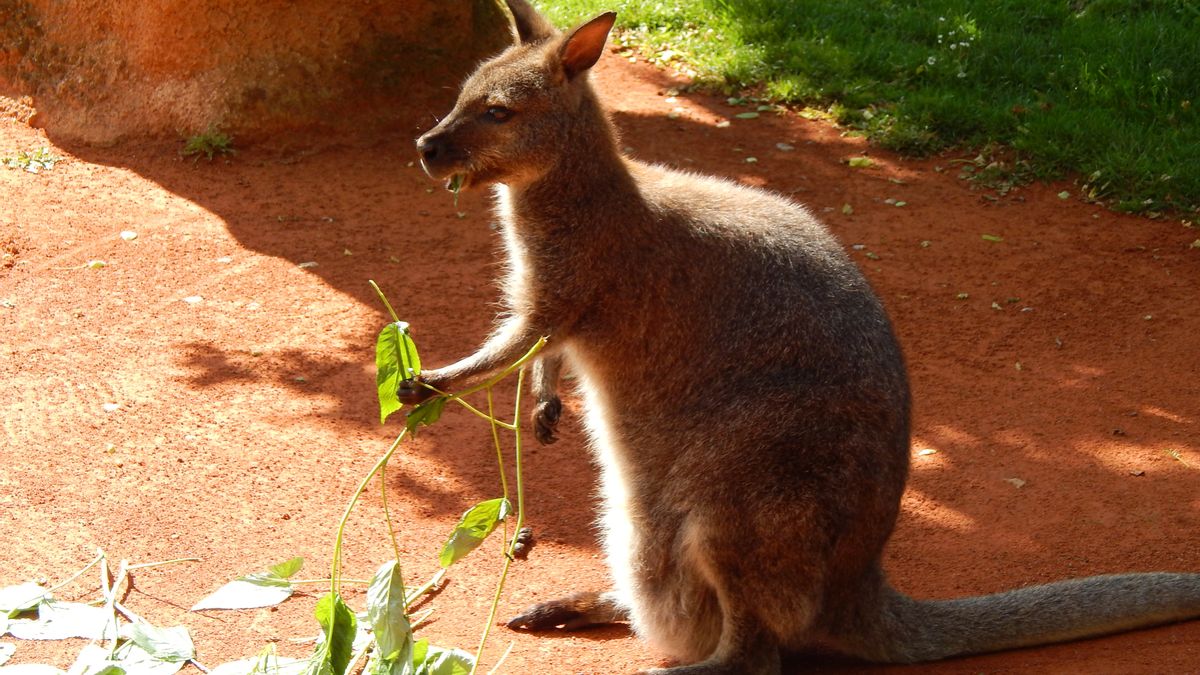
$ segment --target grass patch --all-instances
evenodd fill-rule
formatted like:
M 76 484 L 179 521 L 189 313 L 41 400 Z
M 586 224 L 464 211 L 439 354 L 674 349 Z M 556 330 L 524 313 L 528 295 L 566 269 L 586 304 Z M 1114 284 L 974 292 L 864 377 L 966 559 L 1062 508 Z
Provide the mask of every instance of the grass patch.
M 679 65 L 702 85 L 730 92 L 752 87 L 775 101 L 826 107 L 840 123 L 863 133 L 881 145 L 909 155 L 925 155 L 957 146 L 976 148 L 998 142 L 1012 149 L 1038 179 L 1075 173 L 1083 177 L 1090 194 L 1130 211 L 1195 210 L 1200 204 L 1200 128 L 1195 107 L 1200 106 L 1200 3 L 1196 0 L 929 0 L 921 3 L 886 0 L 814 1 L 810 0 L 542 0 L 548 16 L 563 26 L 608 8 L 618 10 L 619 44 L 635 46 L 653 61 Z
M 237 153 L 232 144 L 232 137 L 211 127 L 205 132 L 188 137 L 180 154 L 186 157 L 193 157 L 196 161 L 203 155 L 211 162 L 216 155 L 229 155 Z

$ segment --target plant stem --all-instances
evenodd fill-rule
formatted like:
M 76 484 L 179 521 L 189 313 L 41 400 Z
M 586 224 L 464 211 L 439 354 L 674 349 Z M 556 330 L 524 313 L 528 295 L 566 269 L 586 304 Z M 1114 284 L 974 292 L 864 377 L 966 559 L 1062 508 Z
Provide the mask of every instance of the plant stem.
M 400 552 L 393 523 L 390 515 L 387 500 L 386 466 L 382 466 L 380 470 L 381 498 L 384 516 L 390 538 L 397 563 L 399 566 Z
M 451 398 L 461 398 L 489 387 L 493 386 L 507 377 L 512 373 L 520 369 L 544 347 L 547 341 L 547 337 L 541 337 L 523 356 L 498 374 L 482 383 L 468 389 L 462 392 L 453 394 Z
M 520 407 L 525 371 L 523 367 L 519 371 L 514 405 L 515 465 L 515 476 L 517 491 L 517 518 L 514 528 L 514 536 L 505 552 L 505 559 L 486 623 L 469 675 L 475 675 L 485 645 L 492 625 L 494 623 L 501 595 L 513 557 L 516 540 L 515 533 L 519 532 L 523 524 L 524 510 L 524 496 L 522 476 L 520 413 Z M 545 341 L 543 337 L 531 352 L 535 353 Z
M 474 414 L 487 421 L 510 431 L 515 430 L 511 424 L 495 418 L 487 413 L 482 412 L 464 400 L 463 399 L 446 394 L 434 389 L 440 394 L 445 396 L 464 407 Z
M 447 572 L 446 568 L 442 568 L 428 581 L 420 587 L 414 590 L 410 593 L 406 593 L 405 600 L 405 607 L 406 611 L 424 595 L 441 583 Z
M 401 322 L 393 308 L 377 284 L 372 280 L 368 280 L 368 282 L 386 307 L 394 322 Z
M 502 452 L 502 448 L 498 430 L 498 421 L 495 416 L 493 396 L 493 389 L 489 386 L 486 391 L 491 433 L 496 451 L 502 489 L 502 496 L 507 500 L 509 495 L 507 479 Z
M 136 564 L 128 566 L 126 570 L 131 571 L 180 563 L 187 562 L 202 562 L 202 559 L 193 557 L 189 557 L 156 562 Z
M 337 594 L 340 582 L 339 577 L 341 565 L 341 555 L 344 531 L 351 512 L 367 485 L 389 460 L 407 434 L 407 428 L 402 430 L 390 447 L 376 463 L 370 472 L 360 483 L 345 511 L 337 530 L 330 578 L 331 586 L 331 593 Z M 400 572 L 398 559 L 397 561 L 397 571 Z
M 99 550 L 96 558 L 80 570 L 65 580 L 54 586 L 46 590 L 44 594 L 48 595 L 64 587 L 69 584 L 106 558 L 103 551 Z

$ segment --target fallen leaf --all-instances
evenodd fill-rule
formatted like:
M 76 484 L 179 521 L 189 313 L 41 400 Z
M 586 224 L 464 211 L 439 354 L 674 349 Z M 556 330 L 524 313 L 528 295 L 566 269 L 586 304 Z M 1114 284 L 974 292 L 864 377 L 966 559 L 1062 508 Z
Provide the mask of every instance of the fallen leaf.
M 984 234 L 980 236 L 983 240 L 995 243 L 1003 242 L 1004 241 L 1002 237 L 995 235 L 988 234 Z
M 1061 199 L 1065 200 L 1070 198 L 1070 194 L 1069 192 L 1064 190 L 1064 191 L 1059 192 L 1057 196 Z
M 1026 481 L 1022 479 L 1013 477 L 1015 478 L 1009 478 L 1003 479 L 1008 483 L 1019 489 L 1026 485 Z
M 853 157 L 848 159 L 847 163 L 852 168 L 868 168 L 873 166 L 873 160 L 868 157 L 862 156 L 860 157 Z
M 852 206 L 847 203 L 842 206 L 841 211 L 844 215 L 852 215 L 854 211 Z
M 795 149 L 793 145 L 784 142 L 776 143 L 776 148 L 781 151 L 787 152 Z
M 138 235 L 135 231 L 125 230 L 120 233 L 120 238 L 126 241 L 131 241 L 137 239 Z
M 739 119 L 753 119 L 759 117 L 760 113 L 752 111 L 737 114 L 735 117 Z
M 318 266 L 318 263 L 314 261 L 305 261 L 307 262 L 302 262 L 297 265 L 299 268 L 304 269 L 314 268 Z
M 932 448 L 926 448 L 918 451 L 918 456 L 927 456 L 932 455 L 937 453 L 937 450 Z

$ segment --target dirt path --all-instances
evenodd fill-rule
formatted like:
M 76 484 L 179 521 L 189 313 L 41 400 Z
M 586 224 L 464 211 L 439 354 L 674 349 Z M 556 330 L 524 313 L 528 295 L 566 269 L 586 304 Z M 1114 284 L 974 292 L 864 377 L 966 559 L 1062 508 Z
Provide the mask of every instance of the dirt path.
M 316 634 L 311 597 L 297 597 L 275 610 L 199 615 L 184 610 L 225 580 L 300 554 L 309 561 L 303 576 L 325 575 L 335 527 L 349 495 L 397 430 L 379 427 L 373 389 L 373 339 L 386 318 L 365 281 L 377 279 L 412 326 L 426 362 L 437 365 L 469 352 L 489 327 L 493 310 L 494 239 L 485 195 L 465 195 L 457 208 L 413 167 L 410 139 L 394 138 L 373 146 L 346 144 L 311 153 L 246 149 L 228 162 L 180 161 L 171 147 L 53 148 L 67 160 L 42 175 L 0 169 L 0 409 L 4 433 L 0 458 L 0 586 L 42 576 L 57 581 L 89 561 L 97 547 L 134 563 L 197 555 L 203 563 L 140 572 L 127 605 L 158 625 L 188 624 L 206 665 L 253 654 L 269 640 L 293 657 L 310 651 L 290 638 Z M 916 399 L 913 475 L 886 565 L 900 589 L 922 597 L 985 593 L 1070 576 L 1133 570 L 1200 570 L 1200 251 L 1187 248 L 1199 234 L 1175 222 L 1128 219 L 1056 194 L 1068 184 L 1020 188 L 995 203 L 968 189 L 949 160 L 909 163 L 872 150 L 873 169 L 849 169 L 843 159 L 870 150 L 822 122 L 769 114 L 716 126 L 742 110 L 702 95 L 671 97 L 666 75 L 609 55 L 597 77 L 633 155 L 777 189 L 811 205 L 849 247 L 888 305 L 908 354 Z M 568 401 L 571 419 L 558 446 L 528 451 L 529 516 L 541 539 L 531 559 L 515 567 L 501 613 L 573 589 L 605 587 L 606 573 L 591 530 L 594 474 L 576 425 L 578 402 Z M 395 458 L 386 484 L 410 578 L 425 579 L 436 570 L 436 548 L 465 506 L 499 493 L 487 429 L 457 410 Z M 836 672 L 987 673 L 1200 673 L 1200 621 L 1117 637 L 911 668 L 873 668 L 812 658 L 793 660 L 794 673 L 815 665 Z M 504 673 L 626 673 L 661 661 L 620 628 L 559 637 L 534 637 L 497 630 L 485 656 L 488 668 L 513 641 Z M 476 554 L 454 571 L 423 634 L 442 644 L 473 648 L 496 577 L 497 557 Z M 350 524 L 345 572 L 363 578 L 390 555 L 377 491 L 371 492 Z M 21 643 L 10 663 L 69 664 L 82 643 Z M 0 121 L 0 154 L 54 142 L 16 122 Z M 85 599 L 79 584 L 64 595 Z

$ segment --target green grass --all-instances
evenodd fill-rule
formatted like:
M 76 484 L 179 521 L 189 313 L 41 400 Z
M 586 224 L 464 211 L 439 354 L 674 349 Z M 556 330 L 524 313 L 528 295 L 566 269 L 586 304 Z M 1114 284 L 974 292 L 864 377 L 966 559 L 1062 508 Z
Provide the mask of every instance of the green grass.
M 186 157 L 192 157 L 197 161 L 202 154 L 211 162 L 216 155 L 224 155 L 235 154 L 236 150 L 232 146 L 232 137 L 211 127 L 205 132 L 188 137 L 180 154 Z
M 776 101 L 827 107 L 840 123 L 861 131 L 882 146 L 911 155 L 925 155 L 955 147 L 976 149 L 995 142 L 1011 148 L 1039 179 L 1077 174 L 1091 194 L 1127 211 L 1196 210 L 1200 198 L 1200 0 L 908 0 L 543 0 L 541 5 L 558 24 L 566 26 L 606 9 L 618 10 L 619 40 L 662 62 L 681 64 L 703 85 L 732 92 L 748 88 Z

